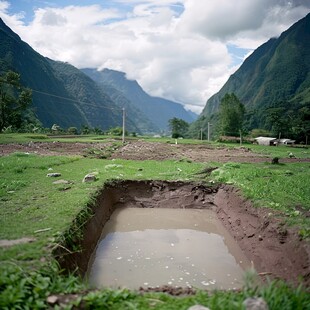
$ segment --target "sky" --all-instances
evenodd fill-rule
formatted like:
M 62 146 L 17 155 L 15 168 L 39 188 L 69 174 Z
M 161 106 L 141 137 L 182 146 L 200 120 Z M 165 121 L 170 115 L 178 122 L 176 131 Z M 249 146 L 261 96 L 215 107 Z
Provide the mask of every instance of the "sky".
M 7 1 L 0 0 L 0 16 L 7 25 L 39 53 L 54 60 L 67 62 L 79 68 L 96 68 L 100 70 L 107 68 L 125 72 L 128 79 L 134 79 L 151 95 L 166 98 L 183 104 L 186 108 L 200 114 L 209 97 L 219 91 L 231 74 L 239 68 L 243 61 L 255 49 L 272 37 L 277 37 L 294 23 L 305 16 L 310 12 L 310 0 L 159 0 L 15 0 Z

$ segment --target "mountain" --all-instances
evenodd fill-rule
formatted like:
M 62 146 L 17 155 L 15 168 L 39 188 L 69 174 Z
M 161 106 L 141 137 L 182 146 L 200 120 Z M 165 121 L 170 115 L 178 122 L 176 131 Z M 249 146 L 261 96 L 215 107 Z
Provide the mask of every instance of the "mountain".
M 147 94 L 136 81 L 127 79 L 125 73 L 109 69 L 105 69 L 101 71 L 97 71 L 96 69 L 90 69 L 89 68 L 81 70 L 97 82 L 100 86 L 105 87 L 109 86 L 112 87 L 120 92 L 153 123 L 162 130 L 167 130 L 169 119 L 176 117 L 184 120 L 187 122 L 192 122 L 194 118 L 193 114 L 186 111 L 181 104 L 168 100 L 157 97 L 153 97 Z
M 108 83 L 98 83 L 99 87 L 100 85 L 101 90 L 108 94 L 115 104 L 120 108 L 125 108 L 126 114 L 132 119 L 133 119 L 140 132 L 145 133 L 156 133 L 160 132 L 159 127 L 154 124 L 147 116 L 134 105 L 131 102 L 123 93 Z M 81 71 L 97 82 L 98 80 L 96 77 L 98 71 L 94 69 L 81 69 Z
M 262 128 L 269 130 L 274 130 L 274 124 L 270 121 L 271 117 L 271 113 L 278 113 L 279 117 L 287 118 L 285 122 L 292 117 L 296 120 L 290 126 L 296 125 L 297 118 L 302 114 L 300 121 L 308 122 L 310 114 L 310 13 L 308 15 L 296 23 L 287 30 L 281 34 L 279 38 L 274 38 L 265 43 L 255 50 L 244 62 L 240 67 L 228 80 L 218 93 L 212 96 L 207 102 L 205 107 L 198 120 L 190 127 L 194 134 L 199 128 L 207 128 L 207 122 L 211 120 L 216 121 L 216 115 L 219 109 L 220 102 L 226 93 L 234 93 L 246 107 L 246 123 L 247 129 Z M 282 124 L 281 130 L 286 131 L 287 134 L 293 134 L 291 129 Z
M 89 77 L 73 66 L 67 63 L 57 62 L 44 57 L 35 51 L 16 34 L 0 20 L 0 74 L 10 70 L 20 73 L 22 85 L 33 89 L 33 108 L 38 118 L 44 127 L 51 127 L 54 123 L 64 128 L 67 128 L 72 126 L 79 127 L 86 125 L 90 127 L 105 129 L 122 125 L 122 109 L 114 103 L 110 97 Z M 130 118 L 126 118 L 127 130 L 139 132 L 140 130 Z

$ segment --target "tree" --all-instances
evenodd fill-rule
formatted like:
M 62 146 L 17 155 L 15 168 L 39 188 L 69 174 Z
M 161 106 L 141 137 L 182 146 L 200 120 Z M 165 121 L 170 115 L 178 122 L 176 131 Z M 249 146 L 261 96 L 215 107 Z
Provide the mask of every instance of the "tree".
M 185 121 L 181 119 L 175 117 L 171 119 L 169 119 L 169 127 L 171 131 L 172 135 L 172 139 L 173 138 L 185 137 L 189 128 L 189 124 Z
M 285 108 L 280 106 L 278 107 L 272 107 L 265 110 L 266 117 L 265 122 L 265 127 L 266 127 L 271 131 L 272 135 L 278 138 L 283 137 L 288 137 L 289 128 L 291 127 L 290 120 L 290 119 L 287 114 Z
M 222 99 L 220 105 L 219 115 L 220 123 L 220 128 L 221 134 L 231 136 L 238 136 L 243 126 L 243 122 L 245 111 L 245 107 L 236 96 L 234 93 L 230 94 L 227 93 Z
M 71 135 L 77 135 L 78 133 L 78 129 L 75 127 L 70 127 L 67 129 L 67 133 Z
M 6 127 L 11 126 L 15 128 L 21 128 L 23 121 L 23 114 L 31 103 L 32 101 L 32 93 L 30 89 L 21 86 L 20 81 L 20 74 L 12 71 L 9 71 L 1 76 L 0 77 L 0 132 L 2 132 Z

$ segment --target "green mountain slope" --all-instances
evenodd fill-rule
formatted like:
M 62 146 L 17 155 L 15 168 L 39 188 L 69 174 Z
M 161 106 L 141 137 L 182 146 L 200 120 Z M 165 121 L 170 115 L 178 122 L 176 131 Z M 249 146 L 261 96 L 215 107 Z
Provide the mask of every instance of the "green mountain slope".
M 79 127 L 83 125 L 105 129 L 122 125 L 122 111 L 111 99 L 108 95 L 103 92 L 93 80 L 76 68 L 66 63 L 56 62 L 42 56 L 35 51 L 8 27 L 0 20 L 0 74 L 9 70 L 15 71 L 21 74 L 21 81 L 23 85 L 33 89 L 33 107 L 38 118 L 42 123 L 44 127 L 50 127 L 55 123 L 64 128 L 72 126 Z M 127 129 L 131 131 L 138 131 L 138 129 L 129 118 L 127 121 Z
M 99 72 L 94 69 L 83 69 L 85 73 L 92 77 L 100 85 L 104 87 L 108 85 L 118 90 L 138 109 L 153 123 L 162 130 L 167 130 L 169 118 L 177 117 L 191 123 L 194 119 L 192 113 L 187 112 L 181 104 L 168 100 L 156 97 L 153 97 L 147 94 L 136 81 L 131 81 L 126 78 L 125 73 L 113 70 L 105 69 Z
M 81 69 L 82 73 L 83 72 L 95 81 L 97 82 L 101 89 L 103 91 L 110 96 L 110 97 L 117 106 L 121 108 L 125 108 L 126 114 L 131 119 L 134 121 L 134 125 L 137 127 L 139 132 L 146 133 L 155 133 L 160 131 L 159 127 L 152 122 L 148 118 L 144 113 L 131 103 L 131 101 L 120 91 L 108 83 L 100 82 L 101 73 L 94 69 L 90 69 L 86 68 L 87 69 Z
M 245 106 L 247 111 L 246 120 L 247 129 L 260 128 L 264 128 L 271 131 L 274 126 L 270 120 L 270 113 L 277 111 L 280 116 L 293 117 L 296 121 L 289 126 L 296 126 L 298 114 L 303 113 L 302 117 L 304 121 L 308 121 L 310 105 L 310 13 L 307 16 L 296 23 L 286 31 L 282 33 L 280 37 L 276 39 L 271 39 L 253 52 L 244 62 L 241 66 L 228 80 L 219 92 L 211 97 L 207 102 L 205 107 L 197 122 L 192 125 L 191 129 L 194 134 L 199 128 L 207 128 L 207 122 L 211 120 L 216 122 L 216 113 L 218 112 L 220 101 L 226 93 L 235 93 L 240 100 Z M 283 128 L 284 132 L 288 135 L 294 135 L 293 128 Z

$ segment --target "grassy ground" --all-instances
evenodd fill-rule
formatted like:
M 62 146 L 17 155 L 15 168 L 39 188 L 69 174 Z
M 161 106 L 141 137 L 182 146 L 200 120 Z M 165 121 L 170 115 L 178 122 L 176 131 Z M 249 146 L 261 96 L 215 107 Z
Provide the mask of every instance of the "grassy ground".
M 34 242 L 8 247 L 0 248 L 0 309 L 34 309 L 47 307 L 46 299 L 50 294 L 61 293 L 85 292 L 75 303 L 81 302 L 88 309 L 186 309 L 190 306 L 198 303 L 214 309 L 243 309 L 242 302 L 247 296 L 263 296 L 271 309 L 307 309 L 310 303 L 309 296 L 301 289 L 293 289 L 282 283 L 273 284 L 257 288 L 250 285 L 240 292 L 216 292 L 211 295 L 203 292 L 191 297 L 176 298 L 162 294 L 147 294 L 142 296 L 135 292 L 108 290 L 86 293 L 84 285 L 75 276 L 62 277 L 50 254 L 61 233 L 66 230 L 76 216 L 92 199 L 108 179 L 142 179 L 219 181 L 234 184 L 242 189 L 245 196 L 254 200 L 258 206 L 274 208 L 281 211 L 291 224 L 298 225 L 302 237 L 309 237 L 309 220 L 302 216 L 302 211 L 310 208 L 310 192 L 309 163 L 282 164 L 278 165 L 264 164 L 242 164 L 230 163 L 224 164 L 212 163 L 220 168 L 207 177 L 197 174 L 207 165 L 200 163 L 193 163 L 184 161 L 137 161 L 92 159 L 73 156 L 42 156 L 20 153 L 16 153 L 9 156 L 0 157 L 0 239 L 16 239 L 24 237 L 33 238 Z M 266 148 L 253 146 L 257 151 L 272 152 L 272 156 L 286 156 L 287 148 Z M 96 173 L 98 180 L 93 183 L 82 183 L 83 176 L 91 172 Z M 34 137 L 25 136 L 15 136 L 15 141 L 26 142 Z M 306 149 L 296 149 L 296 153 L 308 157 L 310 152 Z M 52 172 L 62 173 L 60 178 L 47 177 Z M 68 180 L 69 184 L 52 184 L 59 179 Z M 85 137 L 87 142 L 97 137 Z M 4 143 L 6 139 L 1 135 L 0 141 Z

